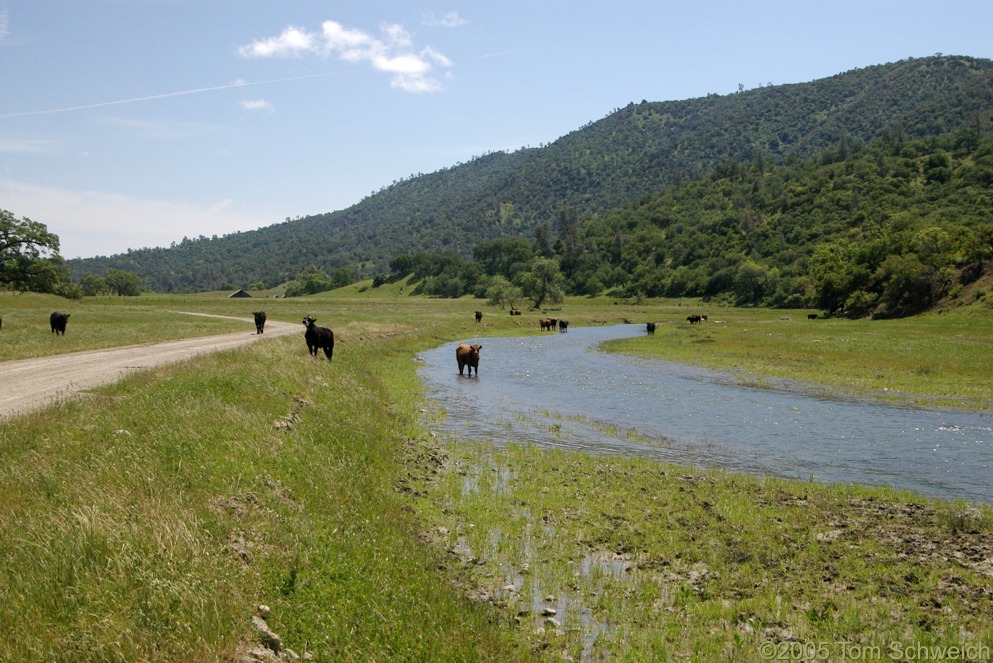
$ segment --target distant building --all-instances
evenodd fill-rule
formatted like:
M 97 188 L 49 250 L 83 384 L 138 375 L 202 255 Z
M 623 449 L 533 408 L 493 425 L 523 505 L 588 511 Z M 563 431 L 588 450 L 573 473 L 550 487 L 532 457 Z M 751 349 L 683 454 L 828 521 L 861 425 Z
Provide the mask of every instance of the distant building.
M 231 298 L 249 298 L 252 296 L 243 289 L 240 289 L 228 296 Z

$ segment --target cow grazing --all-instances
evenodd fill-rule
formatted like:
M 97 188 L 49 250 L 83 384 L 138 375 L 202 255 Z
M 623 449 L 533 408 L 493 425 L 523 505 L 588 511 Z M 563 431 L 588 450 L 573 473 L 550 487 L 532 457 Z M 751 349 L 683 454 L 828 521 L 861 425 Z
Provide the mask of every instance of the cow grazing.
M 67 321 L 70 316 L 68 313 L 61 313 L 56 311 L 51 314 L 50 319 L 51 330 L 53 334 L 65 334 Z
M 701 323 L 703 316 L 694 314 L 687 317 L 687 320 L 691 325 Z
M 704 313 L 705 314 L 701 314 L 700 318 L 701 316 L 702 321 L 706 322 L 708 319 L 708 314 Z
M 646 322 L 646 327 L 647 335 L 654 335 L 654 334 L 656 330 L 656 323 L 652 322 L 648 322 L 647 324 Z
M 468 374 L 471 378 L 474 369 L 478 378 L 478 372 L 479 352 L 482 346 L 478 344 L 471 345 L 463 343 L 458 345 L 456 349 L 456 355 L 460 376 L 463 375 L 463 370 L 468 366 Z
M 816 319 L 817 319 L 818 315 L 817 313 L 811 313 L 807 314 L 807 319 L 811 320 Z
M 475 319 L 476 323 L 480 323 L 483 316 L 483 315 L 481 311 L 475 311 Z
M 329 328 L 316 326 L 316 319 L 308 316 L 303 319 L 303 323 L 307 328 L 305 334 L 305 338 L 310 354 L 316 358 L 319 349 L 323 349 L 328 359 L 332 359 L 334 346 L 334 334 Z
M 558 323 L 558 328 L 560 332 L 565 332 L 567 331 L 569 322 L 566 320 L 559 320 Z
M 258 335 L 264 333 L 264 328 L 267 318 L 265 311 L 253 312 L 256 327 Z

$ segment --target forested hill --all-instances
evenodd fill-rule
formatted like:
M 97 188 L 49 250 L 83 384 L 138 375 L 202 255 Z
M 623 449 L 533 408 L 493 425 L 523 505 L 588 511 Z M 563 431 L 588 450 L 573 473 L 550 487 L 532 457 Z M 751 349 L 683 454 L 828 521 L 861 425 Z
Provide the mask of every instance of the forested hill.
M 868 67 L 807 83 L 771 86 L 730 94 L 678 101 L 632 103 L 543 147 L 488 154 L 434 173 L 409 177 L 342 211 L 305 217 L 253 231 L 219 237 L 186 240 L 170 248 L 140 249 L 116 256 L 68 261 L 74 279 L 114 267 L 139 274 L 148 288 L 169 292 L 245 287 L 260 281 L 269 287 L 293 277 L 311 263 L 328 273 L 346 267 L 360 277 L 387 272 L 389 260 L 396 255 L 448 249 L 467 256 L 480 241 L 509 237 L 532 238 L 538 226 L 553 223 L 560 211 L 569 206 L 583 216 L 603 216 L 610 210 L 657 193 L 668 185 L 693 178 L 729 161 L 780 163 L 792 158 L 803 159 L 847 145 L 861 145 L 883 136 L 898 138 L 948 134 L 966 128 L 985 129 L 993 112 L 993 61 L 955 56 L 937 56 Z

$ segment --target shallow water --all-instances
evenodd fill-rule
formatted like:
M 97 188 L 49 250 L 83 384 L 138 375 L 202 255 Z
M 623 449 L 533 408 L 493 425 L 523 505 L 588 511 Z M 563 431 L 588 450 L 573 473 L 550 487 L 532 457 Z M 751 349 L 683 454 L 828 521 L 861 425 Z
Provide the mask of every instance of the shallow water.
M 466 339 L 482 344 L 479 377 L 459 377 L 454 354 L 455 342 L 424 353 L 420 374 L 430 396 L 448 415 L 431 427 L 455 439 L 526 443 L 604 454 L 622 454 L 733 471 L 835 483 L 893 486 L 934 497 L 993 503 L 993 417 L 982 413 L 894 406 L 857 400 L 820 397 L 792 390 L 755 388 L 737 384 L 731 374 L 597 351 L 600 342 L 644 334 L 643 324 L 578 328 L 531 337 Z

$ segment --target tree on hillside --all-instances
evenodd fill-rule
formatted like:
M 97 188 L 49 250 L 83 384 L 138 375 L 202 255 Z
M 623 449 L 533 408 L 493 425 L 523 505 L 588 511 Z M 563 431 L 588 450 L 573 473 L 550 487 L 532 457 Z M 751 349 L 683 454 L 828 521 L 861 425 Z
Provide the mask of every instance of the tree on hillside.
M 510 281 L 501 275 L 497 275 L 492 278 L 486 292 L 486 297 L 493 306 L 512 309 L 516 308 L 514 302 L 522 296 L 520 290 L 513 285 Z
M 286 297 L 304 296 L 326 291 L 333 289 L 333 283 L 331 277 L 319 269 L 316 265 L 310 264 L 299 274 L 295 280 L 289 282 L 286 287 L 285 294 Z
M 119 296 L 136 296 L 140 294 L 140 277 L 136 274 L 118 269 L 109 269 L 104 280 L 107 287 L 110 291 Z
M 82 289 L 84 296 L 96 296 L 102 294 L 108 290 L 106 279 L 94 274 L 88 273 L 81 278 L 79 284 Z
M 335 289 L 347 286 L 353 283 L 357 280 L 352 270 L 342 267 L 334 270 L 331 275 L 331 281 L 332 289 Z
M 564 298 L 564 287 L 565 279 L 556 261 L 549 258 L 538 257 L 532 260 L 527 271 L 519 274 L 516 281 L 523 295 L 533 301 L 532 308 L 540 308 L 546 300 L 550 303 L 560 303 Z
M 25 218 L 19 220 L 9 211 L 0 208 L 0 282 L 26 283 L 31 263 L 44 257 L 58 257 L 59 239 L 57 235 L 49 232 L 44 224 Z

